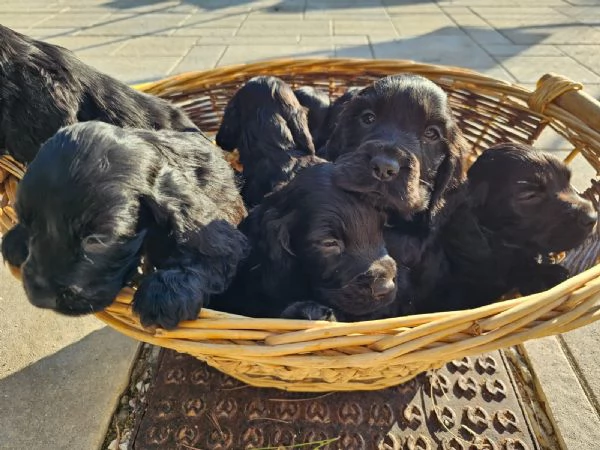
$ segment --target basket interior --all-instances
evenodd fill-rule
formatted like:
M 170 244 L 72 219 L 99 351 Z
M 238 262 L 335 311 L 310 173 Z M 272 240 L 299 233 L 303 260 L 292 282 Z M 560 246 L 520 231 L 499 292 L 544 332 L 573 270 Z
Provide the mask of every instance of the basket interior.
M 451 106 L 460 123 L 464 134 L 473 146 L 474 152 L 478 154 L 490 145 L 503 140 L 509 140 L 532 144 L 539 136 L 548 123 L 543 116 L 534 113 L 528 109 L 527 105 L 505 96 L 499 98 L 463 88 L 457 88 L 444 83 L 442 79 L 437 81 L 449 96 Z M 220 124 L 224 108 L 231 97 L 251 76 L 240 76 L 213 86 L 196 89 L 191 92 L 169 92 L 162 95 L 182 107 L 199 127 L 208 133 L 216 133 Z M 326 76 L 315 74 L 277 74 L 294 88 L 308 85 L 327 92 L 332 100 L 344 93 L 346 88 L 352 86 L 363 87 L 380 78 L 379 74 L 362 74 L 351 78 L 332 75 Z

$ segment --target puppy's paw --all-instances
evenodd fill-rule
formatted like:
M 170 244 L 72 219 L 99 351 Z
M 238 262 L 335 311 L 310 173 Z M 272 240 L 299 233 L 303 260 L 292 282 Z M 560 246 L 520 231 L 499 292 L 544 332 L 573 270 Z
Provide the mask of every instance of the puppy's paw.
M 159 326 L 165 329 L 174 329 L 182 320 L 196 320 L 206 299 L 206 295 L 204 287 L 204 281 L 192 272 L 178 269 L 169 269 L 167 270 L 159 270 L 146 276 L 141 283 L 134 296 L 133 307 L 134 312 L 140 316 L 140 321 L 144 327 Z
M 18 223 L 4 235 L 2 239 L 1 248 L 3 259 L 10 265 L 18 268 L 24 263 L 28 256 L 29 250 L 28 246 L 29 240 L 29 235 L 27 229 Z
M 319 303 L 312 301 L 305 301 L 303 302 L 297 302 L 290 305 L 281 313 L 280 317 L 288 319 L 313 320 L 337 321 L 333 309 Z
M 521 282 L 519 288 L 520 293 L 525 296 L 545 291 L 563 282 L 569 278 L 570 274 L 566 268 L 558 264 L 542 264 L 534 266 L 529 278 Z

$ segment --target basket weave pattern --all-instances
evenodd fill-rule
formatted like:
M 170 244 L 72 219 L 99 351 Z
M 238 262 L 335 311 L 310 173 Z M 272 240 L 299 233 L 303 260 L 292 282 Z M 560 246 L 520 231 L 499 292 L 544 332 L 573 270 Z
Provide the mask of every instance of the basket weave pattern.
M 448 360 L 518 344 L 529 339 L 566 332 L 600 319 L 600 266 L 596 266 L 600 247 L 600 240 L 596 234 L 579 249 L 569 252 L 564 261 L 577 275 L 549 291 L 472 310 L 431 314 L 348 324 L 270 319 L 250 319 L 207 309 L 203 309 L 198 320 L 182 323 L 173 331 L 144 329 L 131 311 L 132 288 L 125 288 L 111 306 L 96 316 L 107 324 L 133 338 L 193 355 L 224 372 L 252 385 L 299 391 L 362 390 L 380 389 L 406 381 L 423 371 L 440 366 Z M 445 90 L 465 136 L 473 146 L 472 161 L 489 145 L 505 140 L 534 144 L 544 129 L 550 127 L 574 145 L 567 162 L 580 152 L 598 173 L 600 166 L 600 105 L 579 92 L 583 86 L 559 76 L 547 76 L 541 79 L 535 92 L 463 69 L 419 64 L 409 61 L 317 60 L 277 60 L 180 75 L 137 87 L 180 105 L 203 130 L 214 133 L 218 128 L 225 105 L 236 90 L 251 77 L 259 74 L 279 76 L 293 86 L 310 85 L 321 87 L 335 97 L 347 87 L 365 85 L 382 76 L 402 72 L 416 73 L 430 78 Z M 5 232 L 17 221 L 13 206 L 17 184 L 24 171 L 9 158 L 1 157 L 0 162 L 0 232 Z M 598 205 L 599 182 L 593 181 L 585 194 Z

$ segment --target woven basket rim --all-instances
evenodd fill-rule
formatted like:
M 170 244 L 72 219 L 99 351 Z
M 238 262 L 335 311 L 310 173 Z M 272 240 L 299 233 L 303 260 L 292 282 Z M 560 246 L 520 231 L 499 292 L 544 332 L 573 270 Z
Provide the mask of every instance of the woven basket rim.
M 517 344 L 529 339 L 560 333 L 588 324 L 600 318 L 600 265 L 596 265 L 547 291 L 468 310 L 350 323 L 251 318 L 203 308 L 198 320 L 181 323 L 177 330 L 143 329 L 130 308 L 133 290 L 125 287 L 111 306 L 96 316 L 110 326 L 133 338 L 193 355 L 236 378 L 253 385 L 303 391 L 381 389 L 411 378 L 413 365 L 420 371 L 452 359 Z M 142 91 L 167 97 L 181 92 L 198 93 L 224 82 L 239 82 L 259 73 L 277 74 L 318 73 L 324 77 L 356 71 L 383 75 L 400 72 L 426 73 L 429 78 L 447 87 L 505 96 L 548 121 L 559 121 L 592 146 L 594 152 L 600 152 L 600 133 L 592 128 L 587 121 L 552 101 L 564 92 L 581 90 L 581 85 L 551 73 L 554 85 L 539 83 L 535 91 L 464 68 L 419 63 L 408 60 L 285 58 L 180 74 L 155 81 L 136 85 Z M 23 173 L 8 157 L 0 158 L 0 166 L 19 178 Z M 407 367 L 408 372 L 384 373 L 390 366 Z M 591 160 L 596 153 L 584 154 L 590 165 L 598 169 Z M 340 354 L 339 349 L 358 349 L 356 353 Z M 363 377 L 359 382 L 352 378 L 359 373 Z M 13 274 L 19 278 L 18 269 L 12 268 Z M 311 375 L 311 370 L 320 372 L 318 376 Z M 600 117 L 600 103 L 596 112 Z

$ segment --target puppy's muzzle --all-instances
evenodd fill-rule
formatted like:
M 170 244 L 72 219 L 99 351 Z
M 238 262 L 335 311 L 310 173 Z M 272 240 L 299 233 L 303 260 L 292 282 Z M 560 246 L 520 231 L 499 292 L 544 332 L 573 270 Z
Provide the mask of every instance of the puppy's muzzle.
M 389 181 L 395 178 L 398 174 L 400 170 L 400 163 L 396 160 L 392 158 L 382 155 L 378 155 L 371 159 L 371 167 L 373 175 L 375 178 L 381 181 Z
M 573 208 L 573 218 L 581 229 L 589 233 L 594 229 L 598 221 L 598 214 L 591 201 L 582 197 L 577 193 L 572 193 L 571 195 L 563 194 L 561 198 L 571 204 Z
M 583 228 L 591 230 L 594 228 L 598 220 L 598 214 L 595 212 L 590 212 L 586 213 L 583 213 L 579 218 L 579 223 Z
M 393 279 L 385 279 L 379 278 L 374 281 L 372 286 L 372 290 L 375 297 L 378 298 L 386 297 L 387 296 L 396 289 L 396 285 Z
M 385 256 L 371 265 L 369 269 L 368 274 L 371 280 L 370 284 L 373 297 L 378 300 L 386 301 L 395 296 L 397 288 L 396 283 L 396 266 L 394 260 L 388 256 Z
M 367 153 L 370 157 L 370 167 L 373 177 L 379 181 L 388 182 L 395 180 L 400 175 L 404 172 L 408 173 L 416 168 L 414 158 L 410 153 L 398 145 L 394 145 L 388 142 L 374 141 L 367 141 L 359 148 L 359 152 Z
M 53 294 L 51 287 L 46 280 L 31 271 L 26 264 L 23 267 L 23 285 L 30 303 L 39 308 L 54 309 L 57 307 L 57 302 L 56 295 Z

